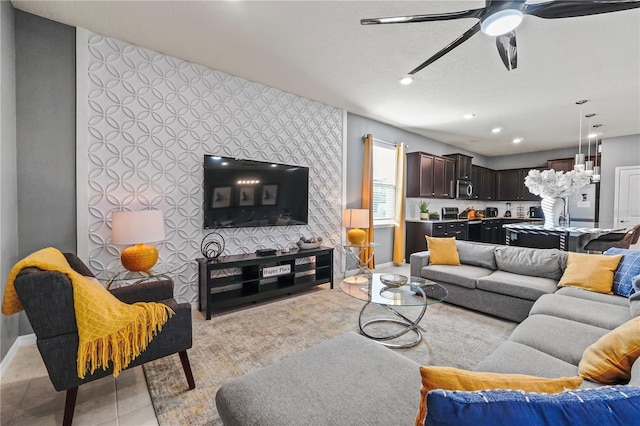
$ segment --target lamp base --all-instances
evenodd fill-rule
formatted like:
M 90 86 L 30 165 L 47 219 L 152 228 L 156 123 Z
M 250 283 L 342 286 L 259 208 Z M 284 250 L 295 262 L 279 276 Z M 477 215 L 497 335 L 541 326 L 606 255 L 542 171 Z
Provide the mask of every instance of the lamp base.
M 365 241 L 367 236 L 366 231 L 363 230 L 359 228 L 353 228 L 347 232 L 347 238 L 350 243 L 354 245 L 362 245 Z
M 141 272 L 150 270 L 156 263 L 158 258 L 158 251 L 156 247 L 141 244 L 137 244 L 126 248 L 121 252 L 121 264 L 128 270 L 134 272 Z

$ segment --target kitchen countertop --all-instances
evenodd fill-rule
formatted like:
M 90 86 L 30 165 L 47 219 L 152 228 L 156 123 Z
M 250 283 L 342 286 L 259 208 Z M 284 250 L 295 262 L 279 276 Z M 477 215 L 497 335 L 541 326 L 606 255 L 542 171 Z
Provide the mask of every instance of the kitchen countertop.
M 544 220 L 540 218 L 528 218 L 506 217 L 500 216 L 498 217 L 489 217 L 473 219 L 448 219 L 430 220 L 410 219 L 406 219 L 406 222 L 432 223 L 449 222 L 467 222 L 470 224 L 480 224 L 484 221 L 489 220 L 500 220 L 504 219 L 509 220 L 519 220 L 525 222 L 541 222 Z
M 615 229 L 599 228 L 589 228 L 567 227 L 560 227 L 546 228 L 541 224 L 519 223 L 512 224 L 506 224 L 502 226 L 506 229 L 513 230 L 549 232 L 568 232 L 572 236 L 578 236 L 586 234 L 597 234 L 613 232 Z

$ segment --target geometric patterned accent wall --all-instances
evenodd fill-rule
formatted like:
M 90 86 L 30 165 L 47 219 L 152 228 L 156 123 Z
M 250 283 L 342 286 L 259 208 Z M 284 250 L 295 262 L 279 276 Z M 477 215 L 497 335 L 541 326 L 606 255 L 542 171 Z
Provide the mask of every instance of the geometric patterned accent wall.
M 91 33 L 88 40 L 88 133 L 89 249 L 89 266 L 100 275 L 120 267 L 119 254 L 122 247 L 111 245 L 111 212 L 122 210 L 158 209 L 164 211 L 166 239 L 158 244 L 161 262 L 174 268 L 175 293 L 178 301 L 194 303 L 199 299 L 196 258 L 201 257 L 199 244 L 208 231 L 203 229 L 203 155 L 210 154 L 309 167 L 309 224 L 305 226 L 224 229 L 219 230 L 226 242 L 225 254 L 251 253 L 260 248 L 280 248 L 290 246 L 302 236 L 322 236 L 326 245 L 335 246 L 341 243 L 341 224 L 343 149 L 342 145 L 343 125 L 342 110 L 114 39 Z M 335 271 L 341 271 L 340 256 L 336 255 Z

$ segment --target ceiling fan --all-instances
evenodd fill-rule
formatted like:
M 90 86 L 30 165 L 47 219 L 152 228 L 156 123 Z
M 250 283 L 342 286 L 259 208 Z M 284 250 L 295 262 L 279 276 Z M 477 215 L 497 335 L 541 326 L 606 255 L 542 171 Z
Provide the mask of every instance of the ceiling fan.
M 528 3 L 524 0 L 504 1 L 486 0 L 485 7 L 476 9 L 438 14 L 434 14 L 362 19 L 361 25 L 411 23 L 450 20 L 470 18 L 477 18 L 478 22 L 454 41 L 411 71 L 408 75 L 413 75 L 442 57 L 466 41 L 479 31 L 491 36 L 496 36 L 496 45 L 500 56 L 505 66 L 509 71 L 517 67 L 517 53 L 515 29 L 522 21 L 525 15 L 531 15 L 546 19 L 552 19 L 576 17 L 606 13 L 632 9 L 640 7 L 640 1 L 619 0 L 615 1 L 600 0 L 580 1 L 555 1 L 532 3 Z

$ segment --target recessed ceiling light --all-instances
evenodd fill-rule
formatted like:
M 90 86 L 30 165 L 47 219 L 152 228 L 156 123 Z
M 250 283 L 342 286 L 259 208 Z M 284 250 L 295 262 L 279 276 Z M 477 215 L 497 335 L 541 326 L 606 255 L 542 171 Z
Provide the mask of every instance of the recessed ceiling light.
M 473 119 L 475 116 L 475 114 L 471 113 L 467 113 L 469 114 L 466 114 L 462 117 L 464 118 L 470 120 L 468 119 Z
M 515 144 L 521 143 L 523 140 L 523 138 L 514 138 L 512 142 Z
M 493 134 L 494 133 L 500 133 L 502 129 L 501 127 L 496 127 L 491 130 Z
M 410 84 L 415 80 L 411 77 L 408 76 L 403 78 L 398 82 L 403 85 L 408 85 Z

